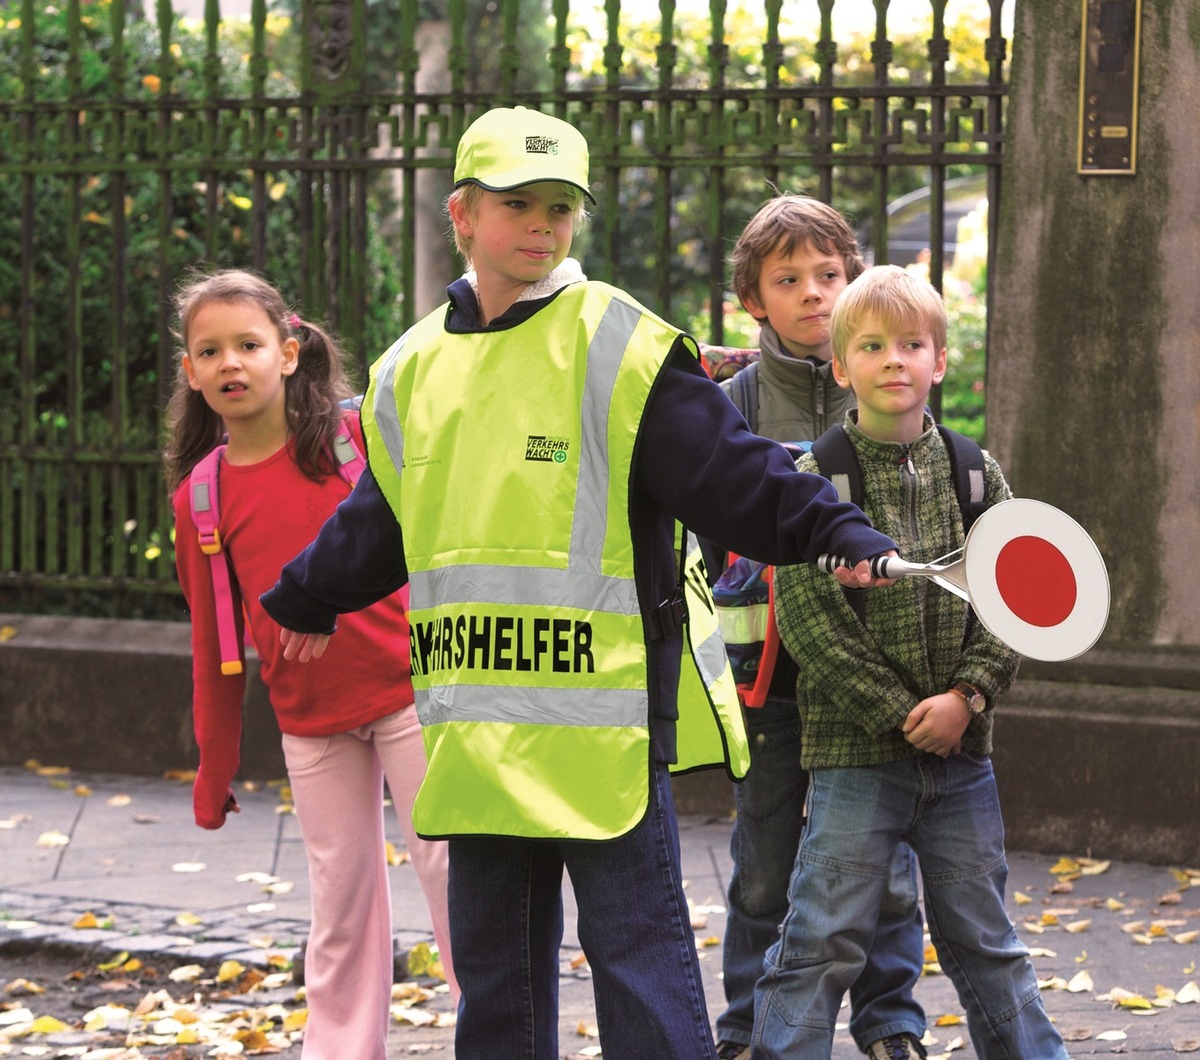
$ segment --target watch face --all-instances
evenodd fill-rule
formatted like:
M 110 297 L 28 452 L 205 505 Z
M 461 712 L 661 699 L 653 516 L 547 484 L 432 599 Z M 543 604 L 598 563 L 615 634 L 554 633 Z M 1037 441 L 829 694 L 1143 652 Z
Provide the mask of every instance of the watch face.
M 973 714 L 982 713 L 986 705 L 986 699 L 980 692 L 964 682 L 960 682 L 954 686 L 954 690 L 964 697 L 968 710 Z

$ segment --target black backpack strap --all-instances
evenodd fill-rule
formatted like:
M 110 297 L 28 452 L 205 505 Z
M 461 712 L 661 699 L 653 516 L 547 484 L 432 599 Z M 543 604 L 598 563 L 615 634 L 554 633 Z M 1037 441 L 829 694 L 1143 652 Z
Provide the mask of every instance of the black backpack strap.
M 969 532 L 974 522 L 986 509 L 986 486 L 985 465 L 982 448 L 972 439 L 941 424 L 936 426 L 946 446 L 965 533 Z M 855 449 L 841 424 L 829 428 L 813 443 L 812 451 L 818 462 L 821 475 L 833 481 L 842 501 L 850 501 L 861 507 L 863 496 L 861 470 Z M 843 589 L 848 601 L 861 621 L 865 614 L 865 590 Z
M 861 470 L 857 454 L 842 424 L 835 424 L 822 433 L 812 444 L 811 451 L 817 460 L 821 475 L 831 481 L 837 490 L 840 500 L 851 502 L 861 507 L 863 494 Z
M 974 440 L 939 423 L 937 428 L 946 446 L 949 456 L 965 534 L 969 532 L 974 522 L 986 509 L 986 488 L 985 465 L 982 449 Z
M 735 374 L 722 385 L 727 394 L 746 420 L 752 432 L 758 433 L 758 389 L 757 382 L 758 366 L 757 362 L 752 362 Z
M 822 433 L 812 444 L 811 450 L 817 461 L 820 474 L 830 480 L 838 491 L 839 499 L 862 506 L 863 494 L 861 469 L 856 452 L 842 424 L 835 424 Z M 861 622 L 865 622 L 865 589 L 853 589 L 843 586 L 843 591 L 849 604 Z

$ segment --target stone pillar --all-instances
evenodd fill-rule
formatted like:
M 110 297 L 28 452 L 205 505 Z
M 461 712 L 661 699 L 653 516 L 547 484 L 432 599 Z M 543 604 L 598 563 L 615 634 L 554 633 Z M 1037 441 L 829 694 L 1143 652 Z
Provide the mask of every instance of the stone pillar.
M 1002 191 L 991 304 L 987 391 L 988 448 L 999 458 L 1017 495 L 1038 498 L 1063 508 L 1089 530 L 1106 560 L 1113 599 L 1108 627 L 1098 646 L 1072 664 L 1026 664 L 1014 695 L 999 716 L 997 761 L 1013 846 L 1102 845 L 1134 827 L 1144 836 L 1123 854 L 1159 860 L 1195 860 L 1200 844 L 1194 824 L 1200 808 L 1200 392 L 1200 142 L 1200 23 L 1193 0 L 1143 0 L 1135 175 L 1080 175 L 1076 170 L 1079 113 L 1081 0 L 1017 0 Z M 1163 810 L 1156 828 L 1146 831 L 1127 816 L 1130 805 L 1150 802 Z

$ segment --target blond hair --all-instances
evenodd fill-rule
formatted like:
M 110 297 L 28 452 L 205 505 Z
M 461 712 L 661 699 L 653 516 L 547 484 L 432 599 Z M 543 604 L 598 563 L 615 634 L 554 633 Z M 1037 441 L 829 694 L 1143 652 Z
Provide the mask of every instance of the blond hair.
M 838 363 L 844 365 L 847 347 L 852 335 L 868 320 L 929 331 L 937 351 L 946 346 L 947 318 L 944 301 L 936 289 L 913 273 L 896 265 L 878 265 L 867 269 L 839 294 L 831 315 L 830 328 L 833 353 Z
M 747 224 L 736 242 L 731 255 L 733 289 L 744 307 L 748 298 L 759 299 L 758 285 L 763 262 L 768 255 L 777 251 L 787 257 L 799 246 L 810 246 L 823 253 L 842 258 L 848 282 L 861 274 L 865 266 L 855 233 L 840 212 L 819 200 L 795 194 L 780 194 L 764 203 Z
M 466 182 L 455 188 L 446 201 L 447 214 L 451 216 L 450 212 L 452 205 L 460 205 L 463 212 L 467 214 L 474 214 L 486 189 L 474 183 Z M 575 185 L 564 182 L 558 182 L 573 204 L 573 233 L 578 233 L 587 216 L 584 193 Z M 472 240 L 462 235 L 451 221 L 450 231 L 456 250 L 469 265 L 472 259 L 471 252 Z M 505 189 L 514 192 L 520 189 Z

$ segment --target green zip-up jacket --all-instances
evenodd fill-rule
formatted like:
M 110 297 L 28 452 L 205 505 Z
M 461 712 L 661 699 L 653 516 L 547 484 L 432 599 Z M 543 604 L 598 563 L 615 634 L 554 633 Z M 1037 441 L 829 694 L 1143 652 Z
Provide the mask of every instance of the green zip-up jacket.
M 1012 684 L 1021 658 L 986 631 L 960 597 L 921 577 L 900 578 L 893 586 L 865 592 L 865 623 L 857 617 L 836 580 L 813 565 L 779 567 L 776 577 L 777 621 L 782 643 L 798 664 L 797 699 L 803 723 L 801 764 L 804 768 L 869 766 L 922 754 L 907 741 L 900 729 L 910 711 L 924 698 L 947 691 L 956 680 L 967 681 L 985 693 L 988 710 L 972 719 L 963 736 L 963 752 L 981 755 L 992 753 L 992 708 L 996 696 Z M 897 541 L 899 554 L 912 563 L 931 563 L 963 545 L 964 533 L 947 450 L 930 417 L 926 417 L 926 431 L 911 445 L 874 440 L 859 430 L 852 410 L 845 424 L 862 466 L 864 509 L 875 527 Z M 985 452 L 986 501 L 989 506 L 1012 496 L 997 462 Z M 821 472 L 811 452 L 797 461 L 800 471 Z

